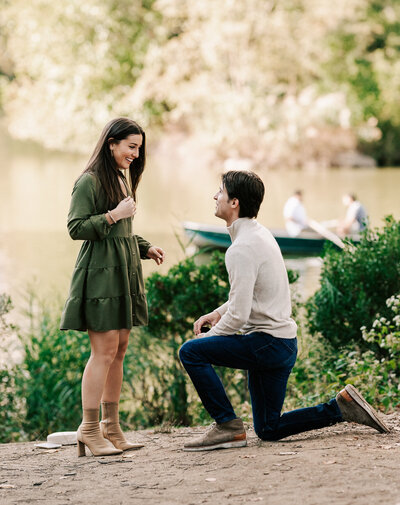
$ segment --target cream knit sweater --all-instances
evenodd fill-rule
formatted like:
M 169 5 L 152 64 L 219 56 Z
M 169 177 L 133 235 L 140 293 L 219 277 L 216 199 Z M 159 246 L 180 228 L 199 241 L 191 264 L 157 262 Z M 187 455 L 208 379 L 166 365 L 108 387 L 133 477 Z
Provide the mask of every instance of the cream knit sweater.
M 278 245 L 271 232 L 254 220 L 249 218 L 238 218 L 228 229 L 233 244 L 227 250 L 225 260 L 230 282 L 229 300 L 224 304 L 216 309 L 221 316 L 220 321 L 203 336 L 228 335 L 239 333 L 264 332 L 279 338 L 296 338 L 297 325 L 291 317 L 291 302 L 287 271 Z

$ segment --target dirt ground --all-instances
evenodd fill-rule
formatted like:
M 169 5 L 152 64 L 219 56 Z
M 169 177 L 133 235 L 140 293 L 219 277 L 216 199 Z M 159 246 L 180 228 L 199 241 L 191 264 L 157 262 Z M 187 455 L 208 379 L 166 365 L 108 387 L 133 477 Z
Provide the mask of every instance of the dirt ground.
M 382 435 L 367 427 L 345 423 L 328 428 L 294 436 L 278 443 L 261 442 L 250 428 L 248 432 L 248 446 L 244 448 L 194 453 L 182 452 L 181 447 L 185 441 L 205 428 L 192 428 L 174 429 L 170 434 L 147 430 L 129 434 L 131 440 L 141 441 L 146 445 L 143 449 L 118 456 L 98 458 L 92 456 L 77 458 L 75 445 L 51 451 L 35 448 L 33 443 L 4 444 L 0 446 L 0 504 L 8 504 L 104 504 L 187 505 L 208 504 L 229 505 L 258 503 L 272 505 L 294 504 L 315 505 L 327 504 L 353 505 L 370 504 L 400 505 L 400 412 L 385 417 L 392 433 Z

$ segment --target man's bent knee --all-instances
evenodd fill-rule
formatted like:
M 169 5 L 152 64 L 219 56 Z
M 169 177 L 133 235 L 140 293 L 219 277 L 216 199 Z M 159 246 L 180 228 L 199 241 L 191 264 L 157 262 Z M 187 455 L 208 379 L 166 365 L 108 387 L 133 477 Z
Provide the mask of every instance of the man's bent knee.
M 256 432 L 256 433 L 258 437 L 259 438 L 264 441 L 276 441 L 280 440 L 280 438 L 277 431 L 267 431 L 261 430 L 263 431 Z
M 198 344 L 198 339 L 195 339 L 187 341 L 180 347 L 179 354 L 180 359 L 183 364 L 188 363 L 195 361 L 196 361 L 196 354 L 195 350 Z
M 189 353 L 191 341 L 188 341 L 184 343 L 179 350 L 179 357 L 182 363 L 184 363 L 187 359 Z
M 266 441 L 276 441 L 280 439 L 279 432 L 279 421 L 274 421 L 276 422 L 268 423 L 267 425 L 261 426 L 256 426 L 255 424 L 254 429 L 256 434 L 261 440 Z

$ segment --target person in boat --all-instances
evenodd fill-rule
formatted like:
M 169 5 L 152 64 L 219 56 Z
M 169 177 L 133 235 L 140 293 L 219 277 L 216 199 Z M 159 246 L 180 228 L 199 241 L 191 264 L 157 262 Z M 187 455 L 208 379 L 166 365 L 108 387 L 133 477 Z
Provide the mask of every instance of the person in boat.
M 309 430 L 321 428 L 345 421 L 350 421 L 370 426 L 381 432 L 389 431 L 380 417 L 353 386 L 348 385 L 329 401 L 310 408 L 304 408 L 281 414 L 288 378 L 295 363 L 297 354 L 297 326 L 291 315 L 291 301 L 287 271 L 278 245 L 270 231 L 255 221 L 264 195 L 264 183 L 254 172 L 230 171 L 222 175 L 222 183 L 214 198 L 216 202 L 215 215 L 226 222 L 232 242 L 226 253 L 225 262 L 229 274 L 230 290 L 228 301 L 208 314 L 202 315 L 194 324 L 195 338 L 185 342 L 179 351 L 180 359 L 196 389 L 204 406 L 215 422 L 204 434 L 186 443 L 183 449 L 187 451 L 202 451 L 223 448 L 242 447 L 247 444 L 245 428 L 241 419 L 237 417 L 213 365 L 247 370 L 255 431 L 260 439 L 273 441 Z M 207 324 L 211 329 L 205 330 Z
M 286 229 L 290 237 L 296 237 L 300 234 L 302 230 L 306 229 L 308 225 L 307 214 L 303 202 L 303 194 L 301 190 L 296 190 L 292 196 L 287 200 L 284 206 L 283 213 L 284 216 Z
M 366 210 L 364 206 L 358 200 L 355 194 L 349 193 L 342 196 L 342 203 L 347 209 L 345 218 L 341 223 L 340 221 L 337 231 L 339 236 L 345 236 L 359 233 L 359 232 L 364 230 L 368 225 L 368 215 Z

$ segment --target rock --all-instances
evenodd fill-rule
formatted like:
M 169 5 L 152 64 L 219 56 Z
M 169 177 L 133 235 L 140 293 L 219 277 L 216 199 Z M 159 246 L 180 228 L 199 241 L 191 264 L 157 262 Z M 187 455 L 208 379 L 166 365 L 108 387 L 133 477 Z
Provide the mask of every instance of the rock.
M 76 435 L 76 431 L 70 431 L 68 432 L 56 432 L 48 435 L 47 438 L 47 442 L 49 443 L 67 445 L 73 445 L 77 443 Z

